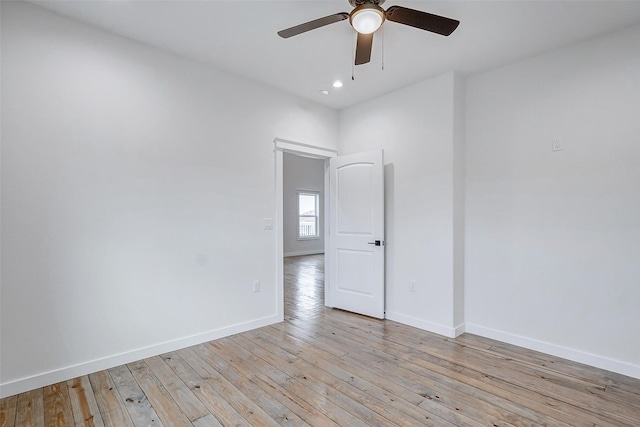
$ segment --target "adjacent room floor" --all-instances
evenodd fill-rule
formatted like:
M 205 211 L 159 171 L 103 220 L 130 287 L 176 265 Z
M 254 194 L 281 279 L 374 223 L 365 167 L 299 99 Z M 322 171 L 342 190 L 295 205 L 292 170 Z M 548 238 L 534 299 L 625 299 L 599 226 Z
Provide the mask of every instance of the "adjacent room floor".
M 640 425 L 640 380 L 634 379 L 488 339 L 466 334 L 456 339 L 449 339 L 390 321 L 380 321 L 323 306 L 324 256 L 313 256 L 285 258 L 285 319 L 282 323 L 121 366 L 0 400 L 0 426 L 217 426 L 221 425 L 266 426 L 284 425 L 345 426 L 636 426 Z

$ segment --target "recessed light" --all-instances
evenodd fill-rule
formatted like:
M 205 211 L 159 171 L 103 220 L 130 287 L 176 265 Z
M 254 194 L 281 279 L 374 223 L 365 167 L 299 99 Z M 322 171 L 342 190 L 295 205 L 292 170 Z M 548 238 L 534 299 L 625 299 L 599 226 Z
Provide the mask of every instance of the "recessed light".
M 337 80 L 333 83 L 333 87 L 336 88 L 341 88 L 343 85 L 342 81 L 338 80 Z
M 329 95 L 329 91 L 327 90 L 319 90 L 319 93 L 322 95 Z

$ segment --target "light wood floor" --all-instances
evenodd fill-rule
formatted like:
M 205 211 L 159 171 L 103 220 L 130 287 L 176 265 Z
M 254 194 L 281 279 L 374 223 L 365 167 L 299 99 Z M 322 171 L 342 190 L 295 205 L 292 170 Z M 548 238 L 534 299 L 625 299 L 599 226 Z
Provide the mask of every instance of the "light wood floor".
M 216 426 L 220 425 L 265 426 L 285 425 L 352 426 L 640 426 L 640 381 L 513 346 L 467 334 L 455 339 L 448 339 L 393 322 L 375 320 L 323 307 L 323 256 L 286 258 L 285 322 L 111 369 L 0 400 L 0 426 Z

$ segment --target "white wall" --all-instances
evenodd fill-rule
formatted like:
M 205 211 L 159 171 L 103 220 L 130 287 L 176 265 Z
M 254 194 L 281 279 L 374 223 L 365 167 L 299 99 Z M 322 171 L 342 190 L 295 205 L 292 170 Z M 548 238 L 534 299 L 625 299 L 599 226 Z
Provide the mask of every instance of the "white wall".
M 296 155 L 288 153 L 283 153 L 283 234 L 284 256 L 291 256 L 324 253 L 324 181 L 325 161 Z M 313 239 L 298 239 L 298 191 L 310 191 L 319 193 L 319 205 L 320 219 L 319 223 L 320 237 Z
M 456 85 L 460 83 L 452 72 L 344 110 L 340 112 L 340 154 L 383 149 L 385 158 L 386 252 L 386 314 L 388 318 L 450 336 L 456 335 L 464 313 L 455 313 L 456 308 L 462 311 L 461 297 L 454 305 L 454 263 L 460 271 L 462 251 L 454 256 L 454 203 L 463 203 L 461 198 L 454 198 L 454 175 L 463 173 L 463 150 L 454 150 L 455 145 L 464 143 L 455 124 L 461 113 L 460 107 L 456 113 Z M 415 292 L 410 291 L 410 280 L 415 280 Z M 462 226 L 460 219 L 456 222 Z
M 2 2 L 2 159 L 1 227 L 2 237 L 0 394 L 4 396 L 78 375 L 279 320 L 274 260 L 275 232 L 263 230 L 263 217 L 274 217 L 274 136 L 332 148 L 337 138 L 337 114 L 331 110 L 283 94 L 22 3 Z M 261 293 L 251 292 L 253 279 L 262 281 Z
M 468 78 L 466 90 L 466 159 L 467 163 L 466 236 L 466 312 L 467 330 L 631 375 L 640 378 L 640 350 L 638 328 L 640 321 L 640 26 Z M 564 145 L 564 151 L 552 152 L 551 141 L 560 136 Z

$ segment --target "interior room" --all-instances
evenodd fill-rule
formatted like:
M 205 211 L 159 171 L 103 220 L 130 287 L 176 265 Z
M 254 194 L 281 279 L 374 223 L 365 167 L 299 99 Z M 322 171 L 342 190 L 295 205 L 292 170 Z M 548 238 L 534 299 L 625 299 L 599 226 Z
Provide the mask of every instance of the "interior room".
M 597 419 L 604 424 L 631 425 L 640 420 L 640 193 L 640 1 L 380 1 L 387 18 L 373 38 L 370 61 L 355 66 L 363 42 L 350 24 L 350 1 L 133 1 L 1 1 L 0 386 L 0 413 L 15 413 L 19 394 L 210 342 L 216 352 L 235 346 L 249 334 L 286 323 L 283 259 L 322 255 L 326 280 L 337 262 L 329 256 L 329 162 L 341 157 L 382 150 L 384 181 L 383 291 L 385 320 L 347 320 L 357 326 L 392 325 L 406 335 L 421 334 L 443 342 L 499 348 L 504 344 L 613 374 L 637 403 L 619 400 L 621 417 Z M 390 13 L 397 5 L 459 20 L 460 24 L 448 37 L 405 25 Z M 295 237 L 303 213 L 291 198 L 300 193 L 317 196 L 317 236 Z M 287 39 L 277 32 L 337 12 L 340 20 Z M 289 174 L 314 170 L 315 179 L 287 187 Z M 448 423 L 464 426 L 452 409 Z

